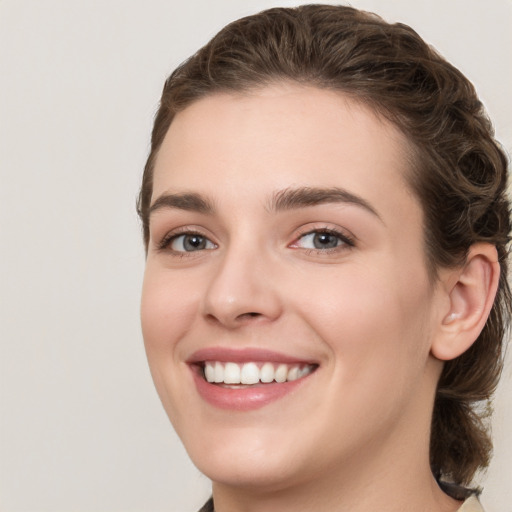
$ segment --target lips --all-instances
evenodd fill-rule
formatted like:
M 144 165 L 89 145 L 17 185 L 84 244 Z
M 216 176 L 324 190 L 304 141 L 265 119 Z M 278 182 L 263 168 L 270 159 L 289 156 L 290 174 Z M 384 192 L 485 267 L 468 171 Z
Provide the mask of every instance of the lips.
M 207 348 L 194 353 L 187 362 L 191 368 L 196 386 L 200 396 L 208 403 L 218 408 L 243 411 L 260 408 L 281 398 L 299 388 L 317 368 L 318 364 L 314 361 L 305 360 L 276 352 L 257 349 L 250 349 L 238 350 L 219 348 Z

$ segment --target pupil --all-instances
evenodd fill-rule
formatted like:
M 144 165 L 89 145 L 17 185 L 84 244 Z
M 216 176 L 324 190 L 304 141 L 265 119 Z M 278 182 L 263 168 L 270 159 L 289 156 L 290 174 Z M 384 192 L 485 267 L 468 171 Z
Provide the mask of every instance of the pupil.
M 191 235 L 187 237 L 186 237 L 184 242 L 184 246 L 186 250 L 188 250 L 192 251 L 202 249 L 205 247 L 206 243 L 205 239 L 203 237 L 196 235 Z
M 317 233 L 314 238 L 314 244 L 315 248 L 320 249 L 329 248 L 333 248 L 337 246 L 337 238 L 329 233 Z

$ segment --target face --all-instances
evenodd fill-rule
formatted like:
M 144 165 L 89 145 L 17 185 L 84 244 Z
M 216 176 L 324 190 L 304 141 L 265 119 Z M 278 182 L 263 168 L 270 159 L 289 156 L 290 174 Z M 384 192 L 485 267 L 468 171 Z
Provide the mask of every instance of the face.
M 290 85 L 278 85 L 242 95 L 218 94 L 200 100 L 175 116 L 156 161 L 150 221 L 150 236 L 141 310 L 143 333 L 153 379 L 165 409 L 196 466 L 214 481 L 229 485 L 283 487 L 334 474 L 353 473 L 359 465 L 368 467 L 395 452 L 397 458 L 428 447 L 428 430 L 438 369 L 429 354 L 438 314 L 436 288 L 428 279 L 423 248 L 422 213 L 404 178 L 407 172 L 407 144 L 402 135 L 392 126 L 340 93 Z

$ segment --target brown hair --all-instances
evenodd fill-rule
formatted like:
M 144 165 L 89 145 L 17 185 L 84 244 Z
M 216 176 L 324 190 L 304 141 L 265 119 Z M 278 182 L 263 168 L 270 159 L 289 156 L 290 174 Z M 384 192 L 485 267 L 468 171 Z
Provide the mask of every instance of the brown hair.
M 412 146 L 413 164 L 408 179 L 424 210 L 426 255 L 432 278 L 436 278 L 436 269 L 463 264 L 471 245 L 482 240 L 496 246 L 502 271 L 495 303 L 483 331 L 469 350 L 456 359 L 445 364 L 435 399 L 431 435 L 431 468 L 436 477 L 450 480 L 458 484 L 469 484 L 477 470 L 488 465 L 492 446 L 486 422 L 489 401 L 497 385 L 503 364 L 503 343 L 506 325 L 511 313 L 511 292 L 506 280 L 510 219 L 510 207 L 506 195 L 507 158 L 493 136 L 493 129 L 471 83 L 406 25 L 386 23 L 376 15 L 343 6 L 305 5 L 297 8 L 275 8 L 234 22 L 224 28 L 205 46 L 176 69 L 166 82 L 152 132 L 151 151 L 146 164 L 138 204 L 146 247 L 149 240 L 148 212 L 152 191 L 152 175 L 156 156 L 175 114 L 202 97 L 216 92 L 242 91 L 283 80 L 340 91 L 368 105 L 404 132 Z

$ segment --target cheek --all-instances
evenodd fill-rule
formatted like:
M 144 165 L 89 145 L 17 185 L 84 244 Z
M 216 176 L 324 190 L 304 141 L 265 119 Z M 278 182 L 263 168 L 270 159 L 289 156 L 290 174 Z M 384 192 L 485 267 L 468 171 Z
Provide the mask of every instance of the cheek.
M 349 437 L 356 439 L 371 430 L 377 437 L 379 429 L 386 431 L 408 414 L 404 411 L 411 411 L 423 395 L 424 377 L 429 352 L 427 316 L 424 309 L 428 304 L 428 295 L 426 287 L 418 286 L 410 291 L 406 281 L 392 282 L 393 275 L 367 272 L 360 274 L 354 271 L 341 278 L 331 280 L 330 287 L 332 291 L 328 299 L 312 296 L 304 304 L 308 315 L 307 320 L 331 352 L 330 375 L 332 385 L 326 394 L 321 408 L 324 425 L 335 425 L 333 437 L 341 430 Z M 360 429 L 355 432 L 347 422 L 348 416 L 351 425 L 360 425 Z
M 157 271 L 148 264 L 144 278 L 141 303 L 141 322 L 144 341 L 149 361 L 151 365 L 154 359 L 163 356 L 169 356 L 177 342 L 194 320 L 197 309 L 198 297 L 192 293 L 184 293 L 183 285 L 173 272 Z M 191 291 L 195 289 L 190 282 L 187 288 Z
M 365 377 L 369 383 L 385 380 L 404 379 L 426 362 L 429 350 L 429 327 L 428 322 L 431 300 L 430 289 L 423 270 L 412 269 L 408 272 L 400 270 L 395 264 L 372 269 L 354 266 L 324 280 L 330 286 L 315 286 L 311 288 L 308 298 L 299 306 L 310 324 L 329 347 L 338 370 L 346 382 L 360 382 Z
M 184 290 L 193 289 L 188 282 L 183 282 L 183 278 L 177 278 L 176 274 L 160 269 L 156 269 L 147 263 L 142 292 L 141 309 L 141 322 L 145 348 L 149 366 L 156 389 L 169 418 L 178 430 L 179 416 L 178 411 L 186 410 L 187 406 L 188 392 L 183 392 L 184 366 L 179 354 L 180 342 L 197 317 L 198 305 L 198 297 L 192 293 L 185 293 Z

